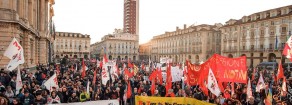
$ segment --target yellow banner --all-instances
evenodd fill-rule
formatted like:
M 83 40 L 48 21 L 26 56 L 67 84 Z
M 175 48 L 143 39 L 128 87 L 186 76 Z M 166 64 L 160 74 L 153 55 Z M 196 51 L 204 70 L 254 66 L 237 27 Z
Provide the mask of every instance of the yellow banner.
M 192 98 L 184 97 L 155 97 L 139 96 L 135 96 L 135 105 L 216 105 L 214 104 L 213 104 L 202 101 Z

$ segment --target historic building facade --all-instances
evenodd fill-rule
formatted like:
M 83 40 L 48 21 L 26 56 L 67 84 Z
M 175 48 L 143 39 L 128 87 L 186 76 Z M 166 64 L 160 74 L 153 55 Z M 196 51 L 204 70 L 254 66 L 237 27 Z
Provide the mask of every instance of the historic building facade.
M 151 42 L 146 42 L 148 43 L 140 44 L 139 47 L 139 56 L 140 60 L 145 60 L 146 62 L 149 58 L 150 59 L 151 46 Z
M 75 59 L 79 58 L 83 58 L 87 59 L 90 58 L 90 35 L 84 35 L 79 33 L 61 32 L 56 32 L 56 39 L 54 42 L 54 57 L 56 62 L 59 62 L 60 59 L 66 57 L 72 59 L 70 58 L 75 58 Z
M 159 61 L 160 58 L 166 57 L 171 58 L 173 62 L 183 62 L 187 59 L 188 59 L 195 63 L 199 63 L 200 61 L 204 61 L 214 54 L 215 53 L 219 53 L 220 55 L 221 49 L 221 37 L 219 28 L 223 25 L 222 24 L 218 24 L 212 25 L 203 24 L 201 25 L 193 25 L 188 27 L 184 24 L 184 28 L 181 29 L 180 30 L 178 26 L 175 31 L 171 32 L 166 32 L 162 35 L 154 36 L 150 43 L 151 48 L 150 49 L 151 60 Z
M 0 0 L 0 59 L 0 67 L 3 68 L 9 63 L 10 59 L 2 55 L 12 40 L 13 36 L 17 39 L 24 49 L 25 63 L 19 66 L 22 68 L 29 68 L 34 67 L 38 64 L 47 64 L 51 61 L 52 51 L 51 46 L 53 41 L 52 36 L 53 35 L 51 31 L 52 29 L 52 18 L 54 15 L 53 4 L 54 6 L 54 0 Z
M 123 30 L 119 29 L 114 29 L 116 30 L 112 33 L 114 34 L 105 35 L 104 38 L 103 36 L 100 42 L 97 42 L 91 45 L 92 49 L 91 47 L 92 53 L 90 54 L 95 55 L 100 61 L 105 53 L 110 60 L 114 59 L 121 60 L 129 60 L 127 59 L 134 60 L 139 60 L 139 55 L 138 51 L 139 47 L 138 39 L 138 35 L 123 32 Z
M 289 34 L 292 30 L 292 5 L 289 6 L 281 7 L 252 14 L 248 16 L 243 16 L 240 20 L 230 19 L 221 29 L 222 34 L 221 46 L 222 50 L 221 51 L 222 55 L 230 57 L 247 56 L 247 65 L 250 67 L 254 67 L 261 62 L 266 61 L 275 61 L 279 62 L 282 57 L 282 52 L 285 43 L 290 35 Z M 285 56 L 281 61 L 284 61 Z

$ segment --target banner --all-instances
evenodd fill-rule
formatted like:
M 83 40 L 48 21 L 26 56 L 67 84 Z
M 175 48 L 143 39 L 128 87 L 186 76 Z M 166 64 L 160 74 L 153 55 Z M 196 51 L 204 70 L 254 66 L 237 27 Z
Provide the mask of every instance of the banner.
M 181 76 L 182 78 L 183 74 L 182 70 L 179 69 L 179 66 L 174 66 L 176 67 L 171 67 L 171 70 L 172 82 L 181 81 Z
M 70 103 L 66 103 L 56 104 L 59 105 L 119 105 L 119 101 L 117 100 L 102 100 L 98 101 L 92 101 L 82 102 Z M 57 105 L 55 104 L 48 104 L 51 105 Z
M 232 82 L 243 83 L 247 83 L 247 73 L 246 58 L 245 56 L 234 58 L 230 58 L 224 57 L 218 54 L 215 54 L 215 57 L 212 57 L 210 60 L 212 64 L 212 70 L 214 70 L 214 73 L 217 77 L 219 82 Z M 217 72 L 216 74 L 215 72 L 216 70 Z
M 209 103 L 202 101 L 198 100 L 194 98 L 182 97 L 155 97 L 139 96 L 135 96 L 135 105 L 216 105 L 214 104 Z
M 188 71 L 187 76 L 189 84 L 193 86 L 197 84 L 198 84 L 198 82 L 200 77 L 201 71 L 201 65 L 192 64 L 191 62 L 187 61 L 186 60 L 187 69 L 187 73 Z

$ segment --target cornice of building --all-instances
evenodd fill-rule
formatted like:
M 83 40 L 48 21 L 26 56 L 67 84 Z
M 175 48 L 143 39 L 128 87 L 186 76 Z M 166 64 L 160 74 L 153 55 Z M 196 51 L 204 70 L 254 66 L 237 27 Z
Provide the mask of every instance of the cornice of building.
M 56 32 L 56 36 L 58 37 L 62 37 L 75 38 L 86 38 L 91 39 L 90 36 L 91 35 L 78 33 L 68 32 Z
M 263 21 L 273 19 L 289 16 L 291 16 L 292 14 L 292 5 L 288 5 L 290 6 L 286 6 L 277 8 L 264 11 L 251 14 L 252 15 L 244 16 L 240 19 L 239 20 L 233 19 L 228 20 L 224 26 L 221 28 L 225 28 L 226 27 L 239 25 L 246 24 L 250 23 Z M 276 15 L 277 16 L 271 16 L 271 12 L 277 12 Z M 288 10 L 288 12 L 284 13 L 282 13 L 283 8 Z M 261 16 L 264 18 L 260 18 L 261 15 L 265 15 L 266 16 Z M 251 19 L 253 18 L 255 17 L 255 19 Z

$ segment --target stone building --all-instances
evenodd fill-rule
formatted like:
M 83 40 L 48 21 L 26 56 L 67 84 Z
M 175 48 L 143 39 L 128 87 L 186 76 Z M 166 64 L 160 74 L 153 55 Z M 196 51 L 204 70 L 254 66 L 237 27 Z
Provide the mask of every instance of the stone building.
M 72 58 L 76 59 L 85 58 L 85 59 L 90 58 L 90 35 L 84 35 L 79 33 L 61 32 L 56 32 L 56 39 L 54 43 L 54 52 L 55 56 L 54 56 L 56 61 L 59 62 L 60 59 L 66 57 L 70 59 Z
M 139 60 L 139 56 L 138 50 L 139 48 L 138 35 L 123 32 L 123 30 L 119 29 L 115 29 L 115 31 L 111 34 L 106 35 L 103 37 L 102 37 L 101 41 L 91 45 L 92 49 L 91 55 L 92 54 L 94 55 L 100 60 L 103 56 L 105 53 L 110 60 L 114 59 L 121 60 L 129 60 L 127 59 L 134 60 Z
M 219 28 L 223 25 L 221 24 L 210 25 L 204 24 L 200 24 L 202 25 L 194 25 L 187 27 L 186 25 L 181 29 L 180 30 L 178 26 L 175 31 L 169 32 L 165 32 L 164 34 L 155 36 L 153 38 L 150 42 L 151 46 L 150 50 L 151 60 L 159 61 L 160 58 L 162 58 L 166 57 L 171 58 L 173 62 L 183 62 L 187 59 L 188 59 L 195 63 L 199 63 L 200 61 L 204 61 L 209 58 L 209 57 L 215 53 L 219 53 L 220 55 L 221 49 L 221 37 Z
M 53 6 L 55 2 L 52 0 L 0 0 L 0 59 L 0 67 L 4 68 L 10 60 L 9 58 L 3 56 L 4 51 L 5 51 L 14 36 L 17 39 L 24 49 L 25 63 L 19 67 L 24 68 L 29 68 L 34 67 L 38 64 L 47 64 L 52 61 L 51 57 L 52 53 L 51 45 L 53 41 L 52 36 L 52 18 L 54 15 L 54 11 Z
M 143 44 L 140 44 L 139 47 L 139 56 L 140 60 L 143 60 L 148 61 L 146 60 L 150 59 L 151 45 L 151 41 L 148 42 Z
M 261 62 L 266 61 L 275 61 L 279 62 L 282 58 L 283 62 L 285 60 L 282 56 L 282 52 L 284 45 L 287 40 L 292 29 L 292 5 L 289 6 L 281 7 L 260 12 L 254 13 L 247 16 L 243 16 L 240 20 L 231 19 L 220 29 L 222 33 L 221 48 L 222 48 L 221 53 L 222 55 L 232 57 L 247 56 L 247 65 L 250 67 L 254 67 Z

